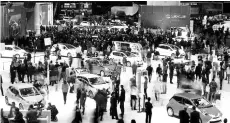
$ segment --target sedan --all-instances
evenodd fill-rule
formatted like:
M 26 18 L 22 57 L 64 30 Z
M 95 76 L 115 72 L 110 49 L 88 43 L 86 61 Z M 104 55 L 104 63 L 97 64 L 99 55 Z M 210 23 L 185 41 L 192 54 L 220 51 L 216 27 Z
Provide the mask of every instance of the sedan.
M 13 58 L 11 57 L 16 56 L 18 58 L 24 58 L 27 54 L 27 52 L 25 50 L 13 45 L 5 45 L 5 50 L 0 51 L 0 57 Z
M 91 58 L 85 61 L 87 63 L 87 67 L 89 68 L 89 64 L 91 64 L 92 68 L 91 69 L 92 74 L 100 74 L 102 76 L 110 76 L 115 69 L 116 68 L 116 64 L 115 63 L 108 60 L 95 57 L 96 58 Z
M 169 101 L 169 102 L 166 107 L 167 108 L 167 112 L 169 116 L 179 116 L 179 111 L 184 109 L 186 107 L 189 109 L 187 110 L 189 114 L 193 111 L 192 108 L 194 106 L 195 106 L 197 111 L 200 112 L 200 115 L 202 123 L 207 123 L 218 122 L 222 121 L 222 114 L 219 109 L 218 109 L 204 98 L 202 96 L 190 93 L 176 93 Z
M 74 46 L 70 44 L 62 43 L 57 43 L 59 44 L 54 44 L 51 49 L 51 52 L 54 53 L 56 49 L 57 45 L 59 47 L 61 56 L 65 56 L 69 57 L 71 54 L 72 57 L 76 57 L 77 47 Z
M 161 44 L 156 48 L 156 52 L 157 51 L 161 54 L 159 55 L 167 56 L 171 56 L 175 57 L 176 55 L 176 51 L 179 50 L 180 56 L 184 56 L 185 54 L 185 52 L 180 48 L 174 45 L 168 44 Z
M 19 109 L 24 110 L 24 109 L 28 109 L 29 105 L 34 105 L 34 107 L 38 107 L 42 108 L 45 107 L 46 102 L 44 97 L 33 85 L 22 83 L 18 83 L 20 84 L 9 86 L 5 94 L 5 101 L 7 105 L 9 105 L 13 102 L 15 102 L 16 105 L 18 105 Z

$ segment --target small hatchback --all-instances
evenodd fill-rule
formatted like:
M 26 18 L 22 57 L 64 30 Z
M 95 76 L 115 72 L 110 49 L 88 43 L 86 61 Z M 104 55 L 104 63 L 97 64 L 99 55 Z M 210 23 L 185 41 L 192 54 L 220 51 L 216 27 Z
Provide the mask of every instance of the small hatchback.
M 189 93 L 177 93 L 179 94 L 175 94 L 169 101 L 169 102 L 166 107 L 167 108 L 167 112 L 169 116 L 179 116 L 179 111 L 184 109 L 186 107 L 188 108 L 187 112 L 190 114 L 192 112 L 192 108 L 194 105 L 199 113 L 200 111 L 200 115 L 202 122 L 203 123 L 212 123 L 221 122 L 222 120 L 222 114 L 219 109 L 218 109 L 204 98 L 201 96 L 195 94 Z
M 32 106 L 37 107 L 39 106 L 41 108 L 45 107 L 46 102 L 44 97 L 33 85 L 22 83 L 17 83 L 19 84 L 12 85 L 8 88 L 5 94 L 5 101 L 7 105 L 9 105 L 13 102 L 15 102 L 16 106 L 17 106 L 22 110 L 28 109 L 29 105 L 34 105 Z

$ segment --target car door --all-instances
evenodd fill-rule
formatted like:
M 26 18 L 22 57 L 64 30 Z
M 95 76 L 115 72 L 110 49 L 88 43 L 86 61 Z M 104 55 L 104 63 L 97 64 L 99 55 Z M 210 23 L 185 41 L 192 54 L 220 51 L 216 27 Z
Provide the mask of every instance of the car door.
M 175 101 L 173 109 L 175 114 L 176 115 L 178 116 L 179 115 L 179 111 L 183 109 L 184 108 L 183 99 L 183 98 L 179 96 L 175 96 L 173 97 L 176 102 Z
M 18 90 L 17 90 L 13 87 L 12 86 L 10 90 L 11 90 L 10 96 L 11 100 L 11 102 L 13 102 L 17 103 L 19 101 L 18 97 L 19 93 Z
M 190 108 L 194 105 L 193 104 L 189 99 L 184 98 L 183 100 L 184 104 L 184 108 L 187 107 L 187 111 L 190 116 L 191 111 L 192 113 L 192 108 Z
M 157 51 L 158 51 L 160 55 L 166 55 L 167 54 L 166 47 L 164 45 L 160 45 L 157 49 Z

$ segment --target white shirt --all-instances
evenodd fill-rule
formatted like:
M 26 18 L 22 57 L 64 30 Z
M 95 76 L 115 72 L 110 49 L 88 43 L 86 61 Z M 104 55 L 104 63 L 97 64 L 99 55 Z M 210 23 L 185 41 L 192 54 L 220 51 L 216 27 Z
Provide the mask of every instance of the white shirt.
M 137 87 L 132 86 L 131 89 L 131 95 L 137 95 L 138 94 L 137 89 Z

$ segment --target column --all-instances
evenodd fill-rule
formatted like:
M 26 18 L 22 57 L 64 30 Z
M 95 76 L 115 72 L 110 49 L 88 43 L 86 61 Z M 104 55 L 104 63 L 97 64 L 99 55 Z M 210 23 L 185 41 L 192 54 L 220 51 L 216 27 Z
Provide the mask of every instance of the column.
M 34 8 L 34 31 L 36 32 L 35 35 L 40 35 L 40 27 L 41 23 L 40 12 L 40 4 L 38 3 L 37 2 Z

